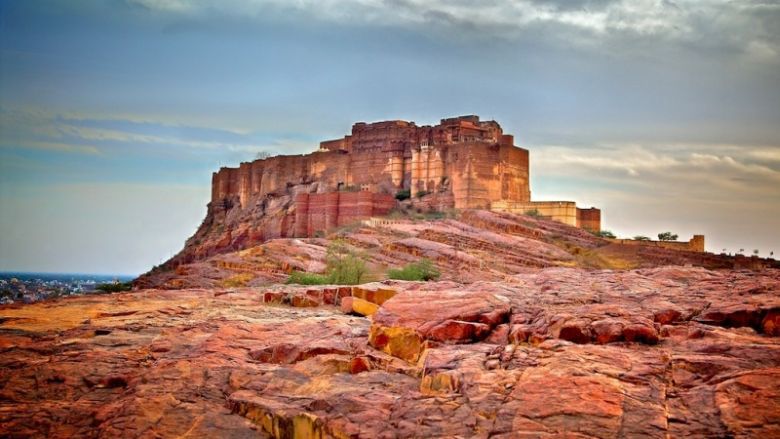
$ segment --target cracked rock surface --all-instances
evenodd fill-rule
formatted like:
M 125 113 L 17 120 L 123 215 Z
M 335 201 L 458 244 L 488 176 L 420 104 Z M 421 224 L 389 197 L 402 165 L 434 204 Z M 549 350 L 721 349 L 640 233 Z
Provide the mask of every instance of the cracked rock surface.
M 0 307 L 0 437 L 354 437 L 377 438 L 434 437 L 761 437 L 780 437 L 780 271 L 715 271 L 690 267 L 662 267 L 624 271 L 548 268 L 514 275 L 499 282 L 378 283 L 356 287 L 302 287 L 160 290 L 69 298 L 30 305 Z M 351 302 L 357 299 L 376 306 L 369 318 L 357 314 Z

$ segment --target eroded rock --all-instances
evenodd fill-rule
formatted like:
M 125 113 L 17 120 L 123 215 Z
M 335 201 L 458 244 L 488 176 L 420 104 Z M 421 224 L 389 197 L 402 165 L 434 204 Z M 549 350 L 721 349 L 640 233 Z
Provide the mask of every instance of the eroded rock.
M 776 437 L 780 404 L 780 339 L 776 336 L 779 272 L 723 272 L 674 267 L 619 272 L 553 268 L 523 273 L 505 281 L 462 285 L 451 282 L 383 284 L 399 293 L 383 301 L 371 318 L 343 314 L 335 306 L 362 299 L 335 287 L 290 287 L 165 291 L 149 290 L 105 296 L 77 297 L 19 307 L 0 307 L 0 436 L 47 437 L 409 437 Z M 294 297 L 316 299 L 317 307 L 293 307 Z

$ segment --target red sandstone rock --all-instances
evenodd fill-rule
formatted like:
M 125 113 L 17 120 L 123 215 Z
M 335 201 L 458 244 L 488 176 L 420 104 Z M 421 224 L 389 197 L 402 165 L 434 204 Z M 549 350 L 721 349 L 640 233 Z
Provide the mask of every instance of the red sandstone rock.
M 325 238 L 307 239 L 269 239 L 288 233 L 265 233 L 262 241 L 251 238 L 229 244 L 226 248 L 212 249 L 203 254 L 177 257 L 175 270 L 167 265 L 136 280 L 137 287 L 156 287 L 169 289 L 196 288 L 262 287 L 283 282 L 291 271 L 324 272 L 327 247 L 335 238 L 345 241 L 365 257 L 371 270 L 383 275 L 388 267 L 399 267 L 426 257 L 434 261 L 444 277 L 464 284 L 482 280 L 501 281 L 532 268 L 576 265 L 588 268 L 610 268 L 616 266 L 652 267 L 665 264 L 688 264 L 719 268 L 733 267 L 736 262 L 732 257 L 607 243 L 585 231 L 552 221 L 524 216 L 483 211 L 465 211 L 456 218 L 431 221 L 399 220 L 378 220 L 370 225 L 351 228 Z M 225 225 L 224 229 L 235 227 L 248 230 L 265 227 L 267 221 L 286 221 L 280 211 L 271 215 L 269 206 L 265 211 L 269 216 L 257 222 L 251 216 L 234 218 L 238 223 Z M 670 319 L 691 319 L 690 310 L 679 309 L 668 303 L 652 318 L 660 324 L 670 323 Z M 217 234 L 221 227 L 211 222 L 206 235 L 197 237 L 202 246 L 212 246 L 210 234 Z M 330 293 L 326 287 L 320 300 L 330 303 Z M 183 253 L 199 252 L 194 244 L 188 244 Z M 236 235 L 231 232 L 231 236 L 250 236 L 243 233 Z M 246 248 L 238 252 L 232 248 Z
M 481 291 L 408 291 L 400 293 L 386 302 L 373 317 L 370 342 L 375 347 L 388 353 L 410 361 L 416 361 L 423 349 L 425 340 L 431 340 L 447 342 L 462 342 L 481 339 L 487 336 L 491 329 L 505 321 L 509 313 L 509 299 L 498 294 Z
M 669 267 L 627 271 L 594 271 L 554 268 L 524 272 L 502 282 L 452 283 L 392 283 L 398 294 L 384 302 L 372 320 L 340 314 L 324 297 L 341 295 L 334 287 L 229 288 L 222 290 L 143 291 L 103 296 L 74 297 L 19 307 L 0 306 L 0 436 L 67 437 L 328 437 L 775 437 L 780 419 L 780 340 L 774 333 L 780 278 L 778 271 L 709 271 L 696 268 Z M 295 297 L 323 299 L 321 307 L 299 308 L 288 306 Z

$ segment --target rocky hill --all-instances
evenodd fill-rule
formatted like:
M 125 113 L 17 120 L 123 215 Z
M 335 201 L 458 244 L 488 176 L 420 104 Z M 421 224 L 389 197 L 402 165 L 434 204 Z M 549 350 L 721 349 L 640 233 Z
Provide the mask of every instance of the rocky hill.
M 575 267 L 591 269 L 625 269 L 654 267 L 666 265 L 689 265 L 713 269 L 728 268 L 757 268 L 778 263 L 755 258 L 733 257 L 644 246 L 624 245 L 599 238 L 584 230 L 539 217 L 479 210 L 466 210 L 447 214 L 409 215 L 358 222 L 340 228 L 320 238 L 280 238 L 254 243 L 247 241 L 243 250 L 220 253 L 177 265 L 169 264 L 158 268 L 136 280 L 136 288 L 206 288 L 230 286 L 265 286 L 285 281 L 290 271 L 323 272 L 327 247 L 335 240 L 343 241 L 368 261 L 370 271 L 366 280 L 383 280 L 388 269 L 426 258 L 432 260 L 442 272 L 442 278 L 462 283 L 469 283 L 481 280 L 499 281 L 524 271 L 548 267 Z M 212 230 L 199 244 L 221 249 L 204 241 L 208 235 L 210 242 L 225 242 L 230 239 Z M 272 221 L 275 216 L 270 214 L 264 221 Z M 202 239 L 200 230 L 193 239 Z M 252 224 L 237 219 L 236 224 Z
M 211 198 L 205 219 L 180 252 L 160 267 L 164 271 L 205 260 L 212 256 L 247 249 L 276 238 L 308 238 L 324 236 L 335 229 L 377 216 L 384 216 L 399 208 L 396 198 L 407 201 L 399 203 L 417 214 L 478 209 L 518 213 L 534 212 L 568 225 L 596 231 L 601 229 L 601 212 L 598 208 L 579 209 L 573 201 L 531 201 L 529 150 L 514 145 L 514 135 L 505 134 L 497 121 L 483 121 L 476 115 L 441 119 L 440 124 L 419 126 L 412 122 L 397 120 L 354 124 L 351 133 L 339 139 L 321 142 L 319 149 L 308 154 L 275 156 L 242 163 L 236 168 L 223 167 L 212 175 Z

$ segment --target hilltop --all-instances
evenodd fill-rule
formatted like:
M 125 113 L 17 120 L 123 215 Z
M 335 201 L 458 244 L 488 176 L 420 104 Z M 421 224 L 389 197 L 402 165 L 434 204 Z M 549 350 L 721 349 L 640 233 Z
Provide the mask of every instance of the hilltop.
M 442 278 L 461 283 L 480 281 L 501 281 L 515 274 L 548 267 L 565 267 L 591 269 L 628 269 L 658 267 L 666 265 L 695 266 L 713 269 L 726 269 L 771 266 L 778 263 L 756 258 L 735 257 L 651 246 L 628 245 L 600 238 L 585 230 L 540 217 L 480 210 L 369 219 L 338 228 L 319 238 L 278 238 L 237 251 L 226 252 L 172 268 L 164 266 L 136 279 L 136 288 L 210 288 L 230 286 L 265 286 L 284 282 L 292 270 L 318 273 L 324 271 L 327 248 L 335 241 L 345 243 L 368 262 L 369 270 L 366 281 L 385 280 L 387 270 L 426 258 L 432 260 L 442 272 Z
M 207 259 L 213 256 L 250 248 L 276 238 L 311 238 L 325 236 L 340 227 L 348 226 L 373 217 L 382 217 L 400 210 L 408 213 L 434 215 L 455 211 L 478 210 L 524 214 L 532 213 L 572 226 L 598 233 L 601 227 L 601 211 L 595 208 L 581 209 L 572 201 L 539 201 L 531 199 L 530 174 L 530 151 L 515 145 L 514 135 L 505 134 L 497 121 L 483 121 L 476 115 L 441 119 L 440 124 L 419 126 L 413 122 L 399 120 L 354 124 L 351 133 L 339 139 L 320 142 L 319 149 L 309 154 L 272 156 L 242 163 L 236 168 L 223 167 L 212 175 L 211 197 L 204 220 L 180 252 L 162 265 L 161 269 L 168 270 Z

